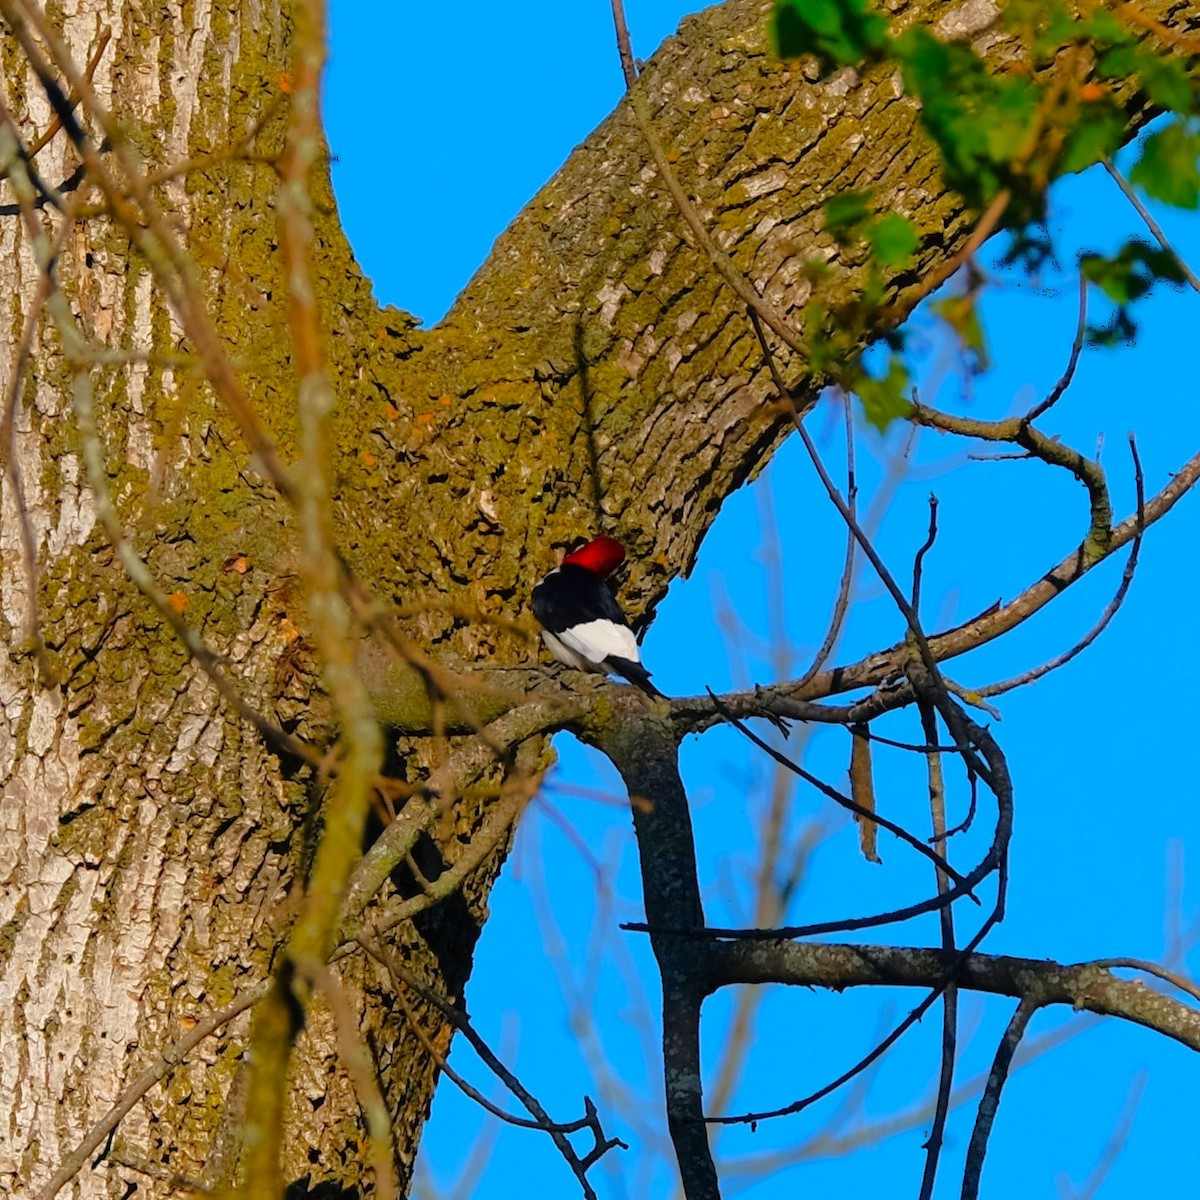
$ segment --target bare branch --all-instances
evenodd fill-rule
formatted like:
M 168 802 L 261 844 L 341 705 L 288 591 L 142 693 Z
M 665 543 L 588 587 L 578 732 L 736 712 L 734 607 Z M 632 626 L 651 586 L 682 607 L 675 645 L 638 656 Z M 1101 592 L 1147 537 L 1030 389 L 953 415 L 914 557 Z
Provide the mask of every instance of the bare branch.
M 927 1153 L 920 1192 L 920 1200 L 931 1200 L 949 1112 L 957 1048 L 957 987 L 951 982 L 943 993 L 943 1018 L 940 1073 L 934 1117 L 926 1144 Z M 926 756 L 933 842 L 940 845 L 946 841 L 945 792 L 941 755 L 935 752 Z M 935 708 L 931 699 L 921 695 L 917 702 L 924 735 L 928 744 L 936 744 L 938 731 Z M 955 933 L 952 907 L 947 905 L 938 910 L 942 949 L 948 952 L 956 951 Z M 929 538 L 918 557 L 914 570 L 913 603 L 916 609 L 920 593 L 920 557 L 936 536 L 936 500 L 931 497 Z M 936 868 L 936 885 L 939 896 L 944 896 L 949 887 L 945 871 Z
M 827 632 L 810 666 L 794 685 L 796 690 L 802 689 L 821 670 L 841 635 L 856 574 L 856 540 L 852 527 L 848 526 L 845 559 L 838 591 Z M 845 425 L 847 472 L 846 502 L 851 514 L 857 518 L 857 486 L 855 469 L 853 417 L 849 393 L 842 391 Z
M 988 1142 L 1001 1097 L 1002 1090 L 1007 1080 L 1014 1056 L 1030 1019 L 1040 1006 L 1030 998 L 1022 998 L 997 1049 L 988 1080 L 981 1098 L 967 1153 L 960 1200 L 976 1200 Z
M 1091 963 L 1069 966 L 1043 960 L 974 953 L 962 958 L 937 949 L 846 944 L 798 943 L 778 940 L 771 942 L 732 941 L 713 943 L 709 957 L 711 989 L 737 983 L 781 983 L 804 986 L 844 987 L 870 985 L 932 987 L 944 982 L 961 961 L 956 981 L 961 989 L 1032 999 L 1041 1007 L 1056 1004 L 1122 1019 L 1160 1033 L 1193 1050 L 1200 1050 L 1200 1011 L 1138 983 L 1121 979 Z
M 938 531 L 937 518 L 938 501 L 937 496 L 931 493 L 929 499 L 929 523 L 927 537 L 925 541 L 918 550 L 914 559 L 911 601 L 913 611 L 919 614 L 920 610 L 921 586 L 924 560 L 926 555 L 933 546 L 936 540 Z
M 1145 497 L 1143 472 L 1134 437 L 1131 433 L 1129 442 L 1134 464 L 1137 501 L 1138 524 L 1130 552 L 1117 590 L 1097 621 L 1086 635 L 1071 648 L 1043 664 L 1012 678 L 976 689 L 978 696 L 998 695 L 1035 681 L 1064 665 L 1090 646 L 1102 633 L 1122 606 L 1136 571 L 1144 526 Z
M 630 792 L 649 802 L 648 806 L 633 805 L 646 915 L 653 925 L 695 929 L 704 926 L 704 915 L 697 874 L 694 839 L 687 797 L 679 774 L 677 742 L 669 722 L 649 714 L 640 721 L 610 720 L 604 727 L 585 730 L 585 737 L 610 757 Z M 651 944 L 663 985 L 662 1030 L 667 1122 L 687 1200 L 720 1200 L 717 1175 L 704 1125 L 699 1029 L 702 992 L 699 973 L 706 954 L 696 954 L 697 943 L 651 933 Z
M 359 923 L 364 909 L 416 843 L 419 834 L 429 828 L 463 787 L 477 779 L 500 756 L 528 738 L 560 728 L 579 716 L 582 706 L 572 708 L 545 700 L 514 709 L 487 727 L 487 739 L 473 738 L 455 752 L 429 780 L 421 795 L 412 796 L 395 822 L 388 826 L 356 865 L 347 884 L 339 918 L 340 935 L 344 941 L 355 938 L 361 930 Z M 497 837 L 512 810 L 498 809 L 489 828 Z M 469 862 L 473 856 L 465 853 L 464 860 Z M 519 791 L 513 801 L 519 804 Z
M 1087 295 L 1087 280 L 1081 270 L 1078 277 L 1079 297 L 1079 307 L 1076 330 L 1065 370 L 1049 394 L 1040 402 L 1026 413 L 1024 419 L 1025 423 L 1031 423 L 1051 408 L 1065 393 L 1073 380 L 1086 335 Z
M 1090 526 L 1081 546 L 1082 552 L 1095 562 L 1111 551 L 1113 513 L 1106 476 L 1099 463 L 1033 427 L 1025 417 L 1013 417 L 1000 421 L 984 421 L 940 412 L 918 402 L 911 405 L 910 418 L 914 423 L 964 436 L 1016 444 L 1033 456 L 1051 465 L 1070 471 L 1085 487 L 1089 496 Z
M 722 712 L 728 722 L 747 738 L 781 765 L 793 772 L 827 797 L 854 814 L 861 820 L 871 821 L 892 833 L 943 870 L 960 885 L 966 885 L 967 879 L 948 864 L 944 858 L 925 843 L 894 822 L 860 805 L 807 771 L 754 733 L 723 706 L 719 698 L 710 690 L 709 694 L 718 712 Z
M 586 1200 L 595 1200 L 595 1193 L 586 1177 L 586 1170 L 608 1151 L 616 1147 L 627 1148 L 619 1139 L 605 1137 L 594 1104 L 585 1096 L 585 1116 L 572 1122 L 560 1123 L 552 1121 L 545 1109 L 508 1068 L 498 1059 L 461 1010 L 408 971 L 381 944 L 363 938 L 360 943 L 366 951 L 386 968 L 398 985 L 409 988 L 435 1007 L 449 1023 L 465 1037 L 483 1061 L 533 1116 L 532 1120 L 516 1117 L 495 1106 L 454 1071 L 421 1028 L 409 1006 L 398 996 L 414 1030 L 426 1049 L 464 1092 L 496 1117 L 518 1127 L 540 1130 L 547 1133 L 579 1181 Z M 581 1160 L 566 1135 L 584 1129 L 590 1130 L 595 1144 Z
M 871 1066 L 906 1032 L 913 1027 L 955 981 L 973 952 L 996 922 L 996 917 L 993 913 L 963 950 L 947 960 L 947 969 L 943 978 L 935 983 L 931 992 L 888 1034 L 866 1055 L 834 1080 L 801 1099 L 775 1109 L 728 1116 L 706 1116 L 705 1121 L 711 1124 L 755 1124 L 762 1121 L 798 1113 L 838 1090 Z

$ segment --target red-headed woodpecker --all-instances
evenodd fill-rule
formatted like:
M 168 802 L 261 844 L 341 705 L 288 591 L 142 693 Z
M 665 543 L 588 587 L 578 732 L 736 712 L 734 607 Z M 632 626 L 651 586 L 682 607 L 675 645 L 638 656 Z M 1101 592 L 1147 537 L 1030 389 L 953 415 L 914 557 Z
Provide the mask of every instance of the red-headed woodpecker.
M 625 559 L 624 549 L 615 539 L 602 535 L 565 557 L 561 566 L 549 572 L 532 592 L 532 609 L 543 630 L 542 638 L 553 657 L 572 668 L 619 675 L 653 698 L 666 698 L 651 684 L 649 673 L 642 664 L 636 639 L 620 606 L 604 581 Z

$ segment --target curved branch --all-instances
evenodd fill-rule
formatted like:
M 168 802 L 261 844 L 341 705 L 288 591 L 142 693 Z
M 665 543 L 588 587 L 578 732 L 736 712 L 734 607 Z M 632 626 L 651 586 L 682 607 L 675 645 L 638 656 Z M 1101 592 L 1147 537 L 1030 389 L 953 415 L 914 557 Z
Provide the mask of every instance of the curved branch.
M 1137 530 L 1118 588 L 1110 601 L 1088 633 L 1071 647 L 1053 658 L 1016 676 L 976 689 L 974 695 L 981 697 L 995 696 L 1036 681 L 1072 660 L 1090 646 L 1106 628 L 1123 604 L 1136 572 L 1144 527 L 1140 519 Z M 1135 482 L 1139 515 L 1144 509 L 1144 479 L 1135 439 L 1131 433 L 1129 440 L 1135 469 Z
M 908 418 L 915 424 L 962 436 L 1011 443 L 1020 447 L 1033 457 L 1071 472 L 1086 488 L 1089 497 L 1090 527 L 1080 547 L 1090 556 L 1103 555 L 1108 551 L 1112 532 L 1112 506 L 1105 474 L 1099 463 L 1035 428 L 1026 417 L 1014 417 L 999 421 L 987 421 L 940 412 L 914 400 Z
M 1164 517 L 1200 480 L 1200 450 L 1173 474 L 1168 484 L 1147 502 L 1140 514 L 1136 512 L 1113 527 L 1103 554 L 1091 557 L 1083 544 L 1016 596 L 1013 600 L 945 633 L 932 635 L 928 642 L 939 663 L 968 652 L 998 638 L 1041 609 L 1114 552 L 1130 543 L 1140 531 Z M 894 676 L 911 653 L 905 642 L 871 655 L 854 664 L 819 674 L 803 691 L 802 699 L 832 695 L 863 687 L 875 686 Z M 779 707 L 780 715 L 788 715 Z

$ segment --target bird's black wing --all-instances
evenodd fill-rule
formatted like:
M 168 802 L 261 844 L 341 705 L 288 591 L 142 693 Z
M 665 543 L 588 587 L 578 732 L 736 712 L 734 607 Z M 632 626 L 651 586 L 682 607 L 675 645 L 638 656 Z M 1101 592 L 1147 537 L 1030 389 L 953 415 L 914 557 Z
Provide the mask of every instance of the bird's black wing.
M 565 564 L 556 571 L 550 573 L 534 589 L 531 600 L 534 615 L 543 628 L 552 633 L 559 633 L 571 627 L 593 621 L 607 620 L 628 628 L 628 622 L 617 601 L 605 583 L 588 570 L 573 564 Z

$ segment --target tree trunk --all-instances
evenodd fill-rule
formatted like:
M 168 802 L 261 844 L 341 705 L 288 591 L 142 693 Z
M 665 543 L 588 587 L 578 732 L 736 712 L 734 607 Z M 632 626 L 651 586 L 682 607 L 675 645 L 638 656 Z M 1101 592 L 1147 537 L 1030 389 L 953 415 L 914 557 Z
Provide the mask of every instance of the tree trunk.
M 723 500 L 762 465 L 785 431 L 748 322 L 681 222 L 629 116 L 620 110 L 586 141 L 511 226 L 443 324 L 425 333 L 396 310 L 379 310 L 340 230 L 327 180 L 318 183 L 317 272 L 338 405 L 334 471 L 339 542 L 351 567 L 419 645 L 456 662 L 524 663 L 530 645 L 471 614 L 518 615 L 558 549 L 583 532 L 617 533 L 634 563 L 622 599 L 644 619 L 694 554 Z M 15 415 L 13 445 L 37 542 L 37 594 L 54 680 L 38 680 L 16 492 L 4 478 L 0 595 L 0 1191 L 30 1196 L 135 1075 L 188 1027 L 264 979 L 288 921 L 290 893 L 310 859 L 321 791 L 310 773 L 282 760 L 225 705 L 121 567 L 98 524 L 70 404 L 71 376 L 52 323 L 40 322 Z M 150 268 L 119 224 L 103 214 L 75 222 L 56 268 L 84 334 L 103 347 L 152 353 L 91 372 L 110 488 L 128 536 L 186 618 L 227 660 L 247 700 L 292 731 L 329 735 L 309 650 L 293 519 L 200 372 Z M 835 296 L 853 297 L 862 273 L 821 230 L 821 200 L 844 187 L 873 188 L 877 202 L 912 217 L 924 239 L 914 265 L 890 283 L 897 296 L 961 245 L 972 218 L 938 180 L 936 158 L 894 76 L 843 73 L 822 86 L 766 54 L 764 0 L 734 0 L 687 20 L 647 72 L 654 122 L 718 242 L 776 307 L 792 313 L 810 296 L 809 259 L 830 261 Z M 147 8 L 108 0 L 64 0 L 49 11 L 81 67 L 99 50 L 94 85 L 150 172 L 213 155 L 157 189 L 188 243 L 220 335 L 286 462 L 294 458 L 295 406 L 270 162 L 282 144 L 289 77 L 289 6 L 212 0 Z M 211 1185 L 231 1172 L 245 1016 L 204 1043 L 121 1123 L 116 1158 Z M 363 1175 L 359 1110 L 337 1062 L 328 1018 L 317 1011 L 297 1046 L 288 1178 L 355 1189 Z M 375 974 L 350 967 L 394 1120 L 398 1159 L 406 1183 L 435 1082 L 435 1067 Z M 493 856 L 463 894 L 397 934 L 410 970 L 459 996 L 501 856 Z M 0 292 L 13 297 L 0 369 L 5 390 L 39 275 L 8 186 L 0 198 Z M 29 143 L 52 122 L 46 94 L 4 30 L 4 94 Z M 76 1177 L 77 1196 L 119 1196 L 133 1178 L 146 1196 L 168 1195 L 171 1184 L 109 1161 Z M 983 28 L 995 13 L 987 4 L 916 0 L 902 14 L 960 34 Z M 449 861 L 487 813 L 482 800 L 460 803 L 429 849 Z M 69 188 L 81 159 L 62 132 L 36 158 L 43 179 Z M 419 777 L 430 752 L 410 736 L 397 737 L 392 773 Z M 382 697 L 382 712 L 399 731 L 423 724 L 402 692 Z M 436 1044 L 450 1042 L 443 1022 L 422 1011 Z M 257 127 L 255 160 L 232 152 Z M 1152 0 L 1143 9 L 1163 18 L 1179 7 Z M 789 375 L 815 388 L 802 362 Z

